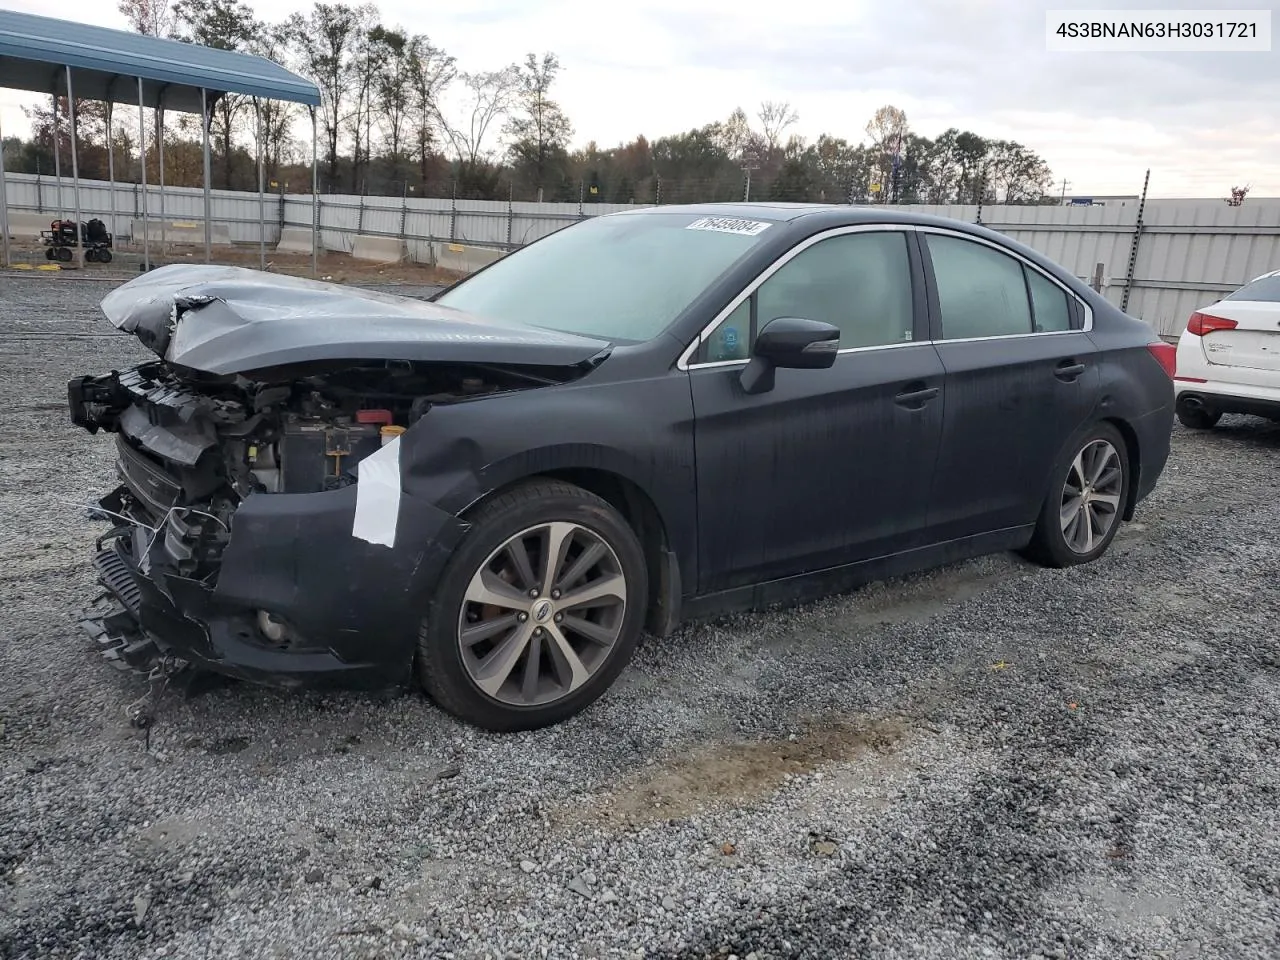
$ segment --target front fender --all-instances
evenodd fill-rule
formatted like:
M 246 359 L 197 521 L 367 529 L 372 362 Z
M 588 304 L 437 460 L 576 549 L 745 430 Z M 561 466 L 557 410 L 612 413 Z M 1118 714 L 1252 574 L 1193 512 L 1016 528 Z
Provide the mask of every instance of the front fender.
M 404 491 L 457 517 L 478 500 L 521 479 L 553 471 L 590 469 L 613 474 L 633 483 L 651 499 L 662 521 L 672 548 L 687 576 L 696 570 L 696 487 L 691 396 L 684 373 L 670 372 L 657 377 L 630 381 L 560 385 L 433 408 L 401 437 L 401 478 Z

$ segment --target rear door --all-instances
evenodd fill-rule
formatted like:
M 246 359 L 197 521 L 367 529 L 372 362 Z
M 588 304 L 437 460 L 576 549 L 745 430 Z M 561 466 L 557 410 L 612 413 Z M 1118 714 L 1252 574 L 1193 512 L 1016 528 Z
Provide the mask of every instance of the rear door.
M 1091 418 L 1099 400 L 1097 349 L 1084 330 L 1085 306 L 1056 280 L 996 244 L 964 234 L 923 227 L 918 234 L 924 247 L 933 335 L 946 372 L 946 408 L 937 469 L 934 476 L 931 523 L 938 540 L 958 539 L 1033 523 L 1046 495 L 1054 464 L 1070 437 Z
M 700 592 L 709 593 L 838 566 L 919 546 L 927 540 L 928 496 L 943 418 L 943 367 L 930 341 L 918 249 L 908 231 L 883 227 L 848 227 L 806 241 L 763 274 L 703 339 L 689 365 L 695 414 Z M 831 368 L 818 370 L 779 369 L 773 390 L 753 395 L 744 393 L 739 383 L 756 331 L 778 316 L 831 322 L 841 329 L 841 350 Z
M 1201 338 L 1205 356 L 1213 371 L 1212 380 L 1262 387 L 1280 387 L 1280 272 L 1258 278 L 1203 312 L 1236 324 L 1232 329 L 1214 329 Z

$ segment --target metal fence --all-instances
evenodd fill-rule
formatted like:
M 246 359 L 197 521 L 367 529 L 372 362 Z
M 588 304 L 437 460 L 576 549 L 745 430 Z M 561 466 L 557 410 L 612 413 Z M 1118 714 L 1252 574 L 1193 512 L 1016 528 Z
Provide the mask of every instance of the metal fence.
M 1045 254 L 1089 283 L 1101 267 L 1100 288 L 1110 300 L 1169 336 L 1181 330 L 1191 312 L 1260 274 L 1280 268 L 1280 199 L 1250 199 L 1237 208 L 1218 200 L 1113 201 L 1104 206 L 902 206 L 897 209 L 934 214 L 985 225 Z M 430 240 L 513 249 L 586 217 L 636 208 L 631 204 L 484 201 L 443 198 L 399 198 L 322 195 L 320 205 L 321 238 L 324 248 L 349 253 L 356 235 L 404 238 L 411 259 L 428 262 Z M 112 194 L 105 182 L 81 181 L 82 215 L 102 217 L 117 236 L 129 236 L 132 220 L 141 218 L 143 188 L 119 183 L 114 190 L 115 218 L 111 220 Z M 11 174 L 6 178 L 10 211 L 67 214 L 74 205 L 70 180 L 62 180 L 60 202 L 53 178 Z M 255 243 L 261 238 L 258 194 L 214 190 L 212 196 L 212 220 L 226 225 L 234 242 Z M 311 195 L 267 194 L 265 209 L 267 243 L 276 243 L 281 226 L 311 228 L 313 212 Z M 203 195 L 201 189 L 165 187 L 163 202 L 164 220 L 203 221 Z M 151 186 L 145 196 L 149 215 L 160 216 L 160 191 Z

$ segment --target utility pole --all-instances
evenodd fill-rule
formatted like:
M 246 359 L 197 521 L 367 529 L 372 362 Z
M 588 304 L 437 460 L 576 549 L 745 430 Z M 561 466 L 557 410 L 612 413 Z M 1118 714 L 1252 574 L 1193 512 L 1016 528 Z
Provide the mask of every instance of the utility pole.
M 759 168 L 744 165 L 743 170 L 745 174 L 744 197 L 744 202 L 749 202 L 750 198 L 751 175 L 752 171 Z
M 1062 187 L 1061 200 L 1062 204 L 1065 204 L 1065 195 L 1069 182 L 1065 177 L 1062 182 Z

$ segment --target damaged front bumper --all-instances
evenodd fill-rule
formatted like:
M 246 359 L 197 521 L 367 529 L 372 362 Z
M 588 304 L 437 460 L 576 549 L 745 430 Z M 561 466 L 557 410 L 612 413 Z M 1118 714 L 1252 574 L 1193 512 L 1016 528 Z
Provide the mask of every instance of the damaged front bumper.
M 244 680 L 278 686 L 336 686 L 372 689 L 398 684 L 409 677 L 419 622 L 446 561 L 465 530 L 464 522 L 412 496 L 402 495 L 395 549 L 370 543 L 353 536 L 357 485 L 320 493 L 251 495 L 235 510 L 217 574 L 203 580 L 180 574 L 191 524 L 217 519 L 194 508 L 172 507 L 154 528 L 133 520 L 141 481 L 135 478 L 100 501 L 101 515 L 120 524 L 99 540 L 94 564 L 105 592 L 82 624 L 114 666 L 146 673 L 165 659 Z

